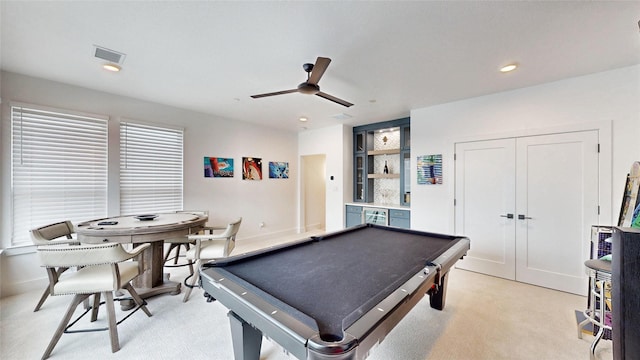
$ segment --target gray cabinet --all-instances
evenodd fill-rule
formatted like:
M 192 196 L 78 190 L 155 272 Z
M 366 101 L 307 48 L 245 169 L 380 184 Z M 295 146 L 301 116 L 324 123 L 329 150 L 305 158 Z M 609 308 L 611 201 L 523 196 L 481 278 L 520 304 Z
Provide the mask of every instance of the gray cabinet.
M 410 206 L 410 200 L 411 187 L 410 178 L 410 161 L 411 157 L 410 146 L 410 124 L 400 126 L 401 151 L 400 152 L 401 170 L 400 193 L 401 195 L 400 204 L 404 206 Z
M 347 228 L 362 224 L 362 206 L 358 206 L 346 205 L 346 226 Z
M 374 207 L 351 205 L 345 205 L 346 225 L 347 228 L 359 225 L 365 222 L 387 225 L 401 228 L 410 229 L 410 210 L 394 209 L 390 209 L 382 207 Z
M 410 227 L 410 210 L 405 210 L 389 209 L 389 226 L 404 228 L 409 229 Z

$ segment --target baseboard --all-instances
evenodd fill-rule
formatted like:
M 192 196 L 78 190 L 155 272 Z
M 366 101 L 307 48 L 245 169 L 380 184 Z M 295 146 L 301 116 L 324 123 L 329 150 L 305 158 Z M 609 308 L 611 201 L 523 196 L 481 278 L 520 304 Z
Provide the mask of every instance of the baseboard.
M 0 298 L 17 295 L 28 292 L 37 290 L 39 289 L 43 291 L 48 284 L 48 279 L 45 277 L 36 279 L 20 282 L 11 283 L 6 286 L 3 285 L 0 289 Z

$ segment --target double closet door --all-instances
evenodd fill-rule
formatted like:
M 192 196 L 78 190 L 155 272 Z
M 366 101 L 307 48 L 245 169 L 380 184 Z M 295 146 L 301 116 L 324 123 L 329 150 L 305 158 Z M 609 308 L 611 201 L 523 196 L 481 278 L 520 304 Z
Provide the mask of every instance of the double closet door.
M 598 134 L 596 130 L 459 143 L 455 145 L 456 160 L 455 165 L 455 221 L 456 233 L 468 236 L 471 240 L 471 249 L 463 260 L 457 263 L 459 268 L 582 295 L 588 285 L 583 263 L 590 257 L 590 226 L 598 223 Z

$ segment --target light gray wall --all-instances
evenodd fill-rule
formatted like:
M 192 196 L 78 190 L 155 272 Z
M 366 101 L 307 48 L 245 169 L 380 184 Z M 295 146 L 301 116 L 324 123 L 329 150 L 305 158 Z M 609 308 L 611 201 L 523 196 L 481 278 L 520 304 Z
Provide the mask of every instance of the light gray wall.
M 239 121 L 231 121 L 204 114 L 145 101 L 91 90 L 70 85 L 6 72 L 2 72 L 0 77 L 3 114 L 2 121 L 1 208 L 1 233 L 3 240 L 11 237 L 10 148 L 8 108 L 11 102 L 19 102 L 63 109 L 106 115 L 110 117 L 110 128 L 117 130 L 117 125 L 121 118 L 185 127 L 184 168 L 184 209 L 209 209 L 211 222 L 221 223 L 237 216 L 243 216 L 243 223 L 238 235 L 238 241 L 259 241 L 263 237 L 297 232 L 297 201 L 298 173 L 297 132 L 286 132 Z M 0 258 L 0 294 L 4 296 L 42 287 L 46 284 L 45 273 L 39 266 L 39 262 L 32 249 L 23 249 L 23 253 L 9 256 L 5 250 Z M 229 157 L 235 160 L 235 178 L 203 178 L 203 156 Z M 110 136 L 109 141 L 115 151 L 110 175 L 110 215 L 118 215 L 118 136 Z M 243 156 L 259 157 L 263 158 L 263 181 L 243 181 L 241 171 L 241 160 Z M 268 161 L 288 161 L 290 168 L 290 179 L 268 179 Z M 258 227 L 261 222 L 266 225 L 262 228 Z
M 412 197 L 411 225 L 416 229 L 450 233 L 454 231 L 454 171 L 453 158 L 454 142 L 464 140 L 476 140 L 542 133 L 546 131 L 568 131 L 599 127 L 601 136 L 609 131 L 608 138 L 600 139 L 610 148 L 601 153 L 602 160 L 600 178 L 601 193 L 600 197 L 602 213 L 600 223 L 605 225 L 617 222 L 626 176 L 633 161 L 640 160 L 640 67 L 639 65 L 526 88 L 411 111 Z M 416 185 L 416 159 L 418 155 L 443 154 L 443 186 Z

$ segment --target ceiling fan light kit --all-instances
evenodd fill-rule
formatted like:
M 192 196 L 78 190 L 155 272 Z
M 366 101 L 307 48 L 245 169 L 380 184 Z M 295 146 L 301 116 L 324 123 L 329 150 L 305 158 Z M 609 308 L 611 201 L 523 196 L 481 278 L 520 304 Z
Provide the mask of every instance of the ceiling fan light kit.
M 264 97 L 287 94 L 297 92 L 312 95 L 316 95 L 344 106 L 349 107 L 354 104 L 323 92 L 321 92 L 318 83 L 331 61 L 331 59 L 322 57 L 318 57 L 315 64 L 307 63 L 303 64 L 304 71 L 307 72 L 307 81 L 304 82 L 298 85 L 296 89 L 292 89 L 255 95 L 250 96 L 254 99 Z

